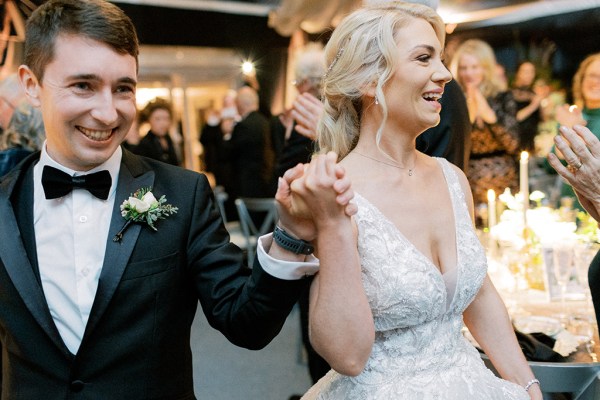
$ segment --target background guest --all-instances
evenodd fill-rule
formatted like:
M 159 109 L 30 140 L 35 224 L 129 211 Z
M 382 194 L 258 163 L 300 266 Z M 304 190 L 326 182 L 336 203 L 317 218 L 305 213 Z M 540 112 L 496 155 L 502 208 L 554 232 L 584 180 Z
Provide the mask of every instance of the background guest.
M 217 124 L 214 126 L 206 125 L 202 132 L 201 141 L 204 147 L 206 166 L 206 171 L 213 176 L 215 186 L 220 186 L 227 195 L 224 205 L 227 221 L 234 221 L 238 219 L 238 213 L 234 202 L 235 198 L 231 193 L 235 193 L 235 188 L 236 180 L 233 166 L 233 162 L 226 148 L 232 136 L 233 130 L 239 118 L 236 107 L 226 107 L 221 110 L 219 115 Z
M 559 125 L 571 128 L 577 125 L 586 126 L 595 136 L 600 138 L 600 53 L 595 53 L 585 58 L 580 64 L 573 78 L 572 85 L 573 105 L 565 104 L 556 109 L 556 119 Z M 560 194 L 561 198 L 568 197 L 578 200 L 570 185 L 562 184 Z M 582 206 L 579 202 L 574 201 L 573 207 L 578 208 Z M 562 159 L 562 154 L 557 155 Z M 552 148 L 551 153 L 556 149 Z
M 144 156 L 173 165 L 179 165 L 180 163 L 175 146 L 174 142 L 170 136 L 169 132 L 172 126 L 172 108 L 170 103 L 162 99 L 158 98 L 153 101 L 149 102 L 142 112 L 142 122 L 148 122 L 151 128 L 135 148 L 135 153 Z
M 556 118 L 559 124 L 571 127 L 575 125 L 587 126 L 597 137 L 600 137 L 600 53 L 595 53 L 585 58 L 580 64 L 573 78 L 572 86 L 573 108 L 567 104 L 560 107 L 556 110 Z
M 222 139 L 222 135 L 220 130 L 221 116 L 220 117 L 221 111 L 217 109 L 209 109 L 206 115 L 206 121 L 201 130 L 199 140 L 202 146 L 202 153 L 200 158 L 201 164 L 201 168 L 208 176 L 212 176 L 215 186 L 216 184 L 215 172 L 218 166 L 217 155 L 217 146 Z
M 7 128 L 14 112 L 25 98 L 25 95 L 21 87 L 16 73 L 14 73 L 9 75 L 0 82 L 0 133 Z
M 517 106 L 517 112 L 516 116 L 519 126 L 520 149 L 526 151 L 534 153 L 535 149 L 535 138 L 538 132 L 538 125 L 541 120 L 541 103 L 549 94 L 549 87 L 546 85 L 536 85 L 536 67 L 531 61 L 523 61 L 518 64 L 511 90 Z
M 476 205 L 487 203 L 487 189 L 493 189 L 498 193 L 502 193 L 506 187 L 515 190 L 518 186 L 516 163 L 516 156 L 519 146 L 516 113 L 516 104 L 511 93 L 503 90 L 504 84 L 498 79 L 496 58 L 492 49 L 486 42 L 475 39 L 464 41 L 457 49 L 451 63 L 451 71 L 464 91 L 467 101 L 470 120 L 472 124 L 470 161 L 467 173 Z
M 235 101 L 237 94 L 235 90 L 228 90 L 223 99 L 222 107 L 220 109 L 214 108 L 209 110 L 206 115 L 206 122 L 202 128 L 200 135 L 200 142 L 202 146 L 202 151 L 201 162 L 204 172 L 213 176 L 214 185 L 222 185 L 216 176 L 221 162 L 220 157 L 220 150 L 224 135 L 221 124 L 225 115 L 229 118 L 233 118 L 233 123 L 237 122 L 239 118 Z M 227 140 L 231 137 L 232 124 L 231 129 L 226 136 Z
M 275 142 L 280 144 L 276 146 L 281 148 L 277 162 L 276 177 L 281 176 L 288 169 L 299 163 L 307 163 L 314 150 L 314 141 L 316 137 L 316 129 L 318 121 L 322 113 L 323 106 L 321 102 L 321 81 L 325 72 L 324 55 L 322 47 L 316 43 L 309 43 L 298 56 L 295 65 L 295 74 L 294 85 L 298 93 L 290 109 L 273 119 L 271 124 L 272 134 Z
M 13 113 L 7 128 L 0 137 L 0 176 L 5 174 L 28 155 L 36 151 L 41 150 L 45 138 L 45 134 L 42 115 L 39 109 L 33 107 L 27 102 L 21 102 Z
M 223 143 L 225 155 L 232 165 L 234 183 L 229 191 L 230 197 L 234 199 L 240 197 L 271 197 L 273 193 L 270 187 L 270 183 L 273 172 L 274 156 L 271 139 L 268 119 L 258 111 L 259 107 L 259 98 L 256 90 L 248 86 L 244 86 L 237 91 L 236 103 L 241 120 L 236 124 L 231 134 L 231 139 Z

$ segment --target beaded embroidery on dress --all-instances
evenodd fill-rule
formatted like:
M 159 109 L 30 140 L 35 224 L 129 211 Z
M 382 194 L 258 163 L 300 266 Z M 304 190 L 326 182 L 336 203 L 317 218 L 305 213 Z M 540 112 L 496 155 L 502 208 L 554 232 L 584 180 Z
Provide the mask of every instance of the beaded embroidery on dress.
M 359 210 L 355 217 L 359 232 L 358 248 L 362 266 L 362 279 L 374 318 L 376 333 L 372 352 L 363 372 L 355 377 L 344 376 L 332 370 L 318 382 L 303 396 L 301 400 L 394 400 L 398 399 L 423 400 L 528 400 L 529 396 L 521 386 L 498 378 L 483 364 L 478 352 L 462 335 L 462 314 L 481 287 L 487 268 L 484 250 L 476 236 L 457 175 L 446 160 L 437 158 L 449 188 L 456 224 L 457 266 L 442 275 L 437 267 L 413 246 L 380 211 L 359 194 L 354 195 Z

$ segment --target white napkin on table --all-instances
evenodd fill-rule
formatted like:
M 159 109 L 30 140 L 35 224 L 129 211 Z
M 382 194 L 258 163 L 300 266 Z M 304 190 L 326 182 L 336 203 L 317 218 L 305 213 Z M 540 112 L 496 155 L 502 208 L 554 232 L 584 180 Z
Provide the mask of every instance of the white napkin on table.
M 556 341 L 554 345 L 553 350 L 565 357 L 572 353 L 576 351 L 579 343 L 576 337 L 568 331 L 563 329 L 555 337 Z

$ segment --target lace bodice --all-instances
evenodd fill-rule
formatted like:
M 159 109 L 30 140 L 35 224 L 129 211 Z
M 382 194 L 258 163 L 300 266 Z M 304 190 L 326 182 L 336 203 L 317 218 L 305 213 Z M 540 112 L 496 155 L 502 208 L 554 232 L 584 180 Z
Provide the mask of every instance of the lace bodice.
M 470 399 L 529 399 L 520 386 L 497 379 L 483 365 L 477 351 L 464 338 L 461 333 L 463 312 L 476 295 L 486 274 L 486 260 L 484 251 L 475 233 L 458 177 L 446 160 L 437 159 L 444 173 L 450 193 L 456 226 L 457 264 L 442 275 L 437 267 L 424 255 L 373 205 L 359 194 L 355 195 L 358 212 L 355 217 L 358 228 L 358 247 L 362 268 L 363 284 L 373 313 L 376 335 L 371 355 L 363 372 L 355 378 L 343 376 L 332 371 L 307 393 L 305 399 Z M 495 397 L 489 387 L 481 393 L 486 381 L 499 382 L 498 393 L 506 393 Z M 464 383 L 452 395 L 457 380 Z M 486 378 L 481 382 L 476 382 L 482 374 Z M 489 391 L 487 396 L 480 395 Z

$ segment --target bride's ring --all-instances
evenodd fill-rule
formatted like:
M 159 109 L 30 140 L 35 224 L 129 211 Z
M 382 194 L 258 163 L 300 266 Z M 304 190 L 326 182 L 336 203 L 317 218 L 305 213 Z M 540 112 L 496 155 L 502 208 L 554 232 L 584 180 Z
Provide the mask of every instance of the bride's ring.
M 577 171 L 581 168 L 583 164 L 579 159 L 577 163 L 576 165 L 569 164 L 567 168 L 571 173 L 575 173 Z

